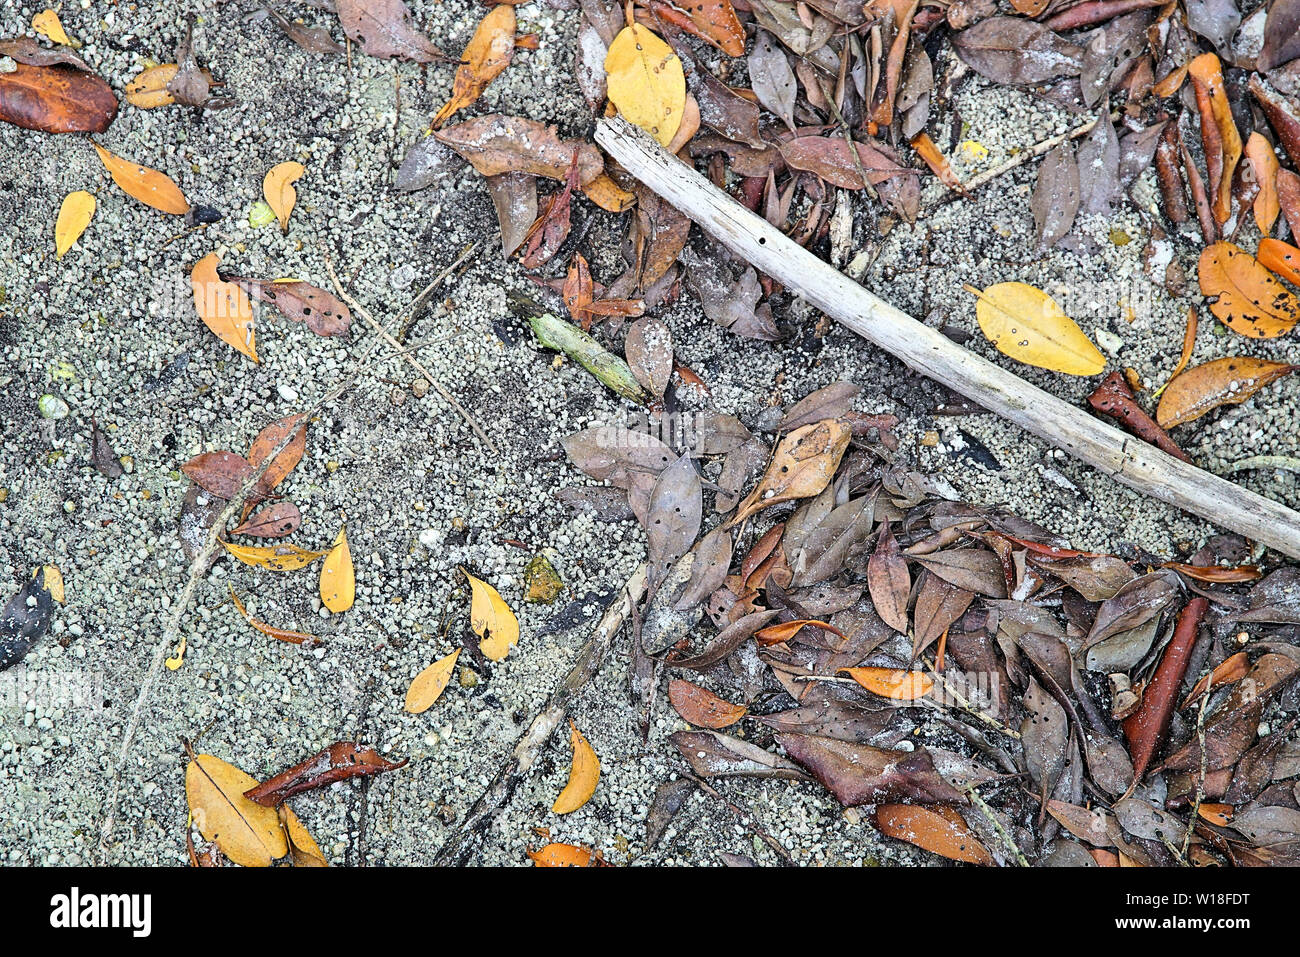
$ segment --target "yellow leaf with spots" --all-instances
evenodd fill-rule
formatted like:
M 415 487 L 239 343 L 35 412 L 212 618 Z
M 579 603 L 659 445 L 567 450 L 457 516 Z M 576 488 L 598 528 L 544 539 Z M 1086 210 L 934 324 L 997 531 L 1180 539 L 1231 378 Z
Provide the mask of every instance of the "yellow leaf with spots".
M 319 585 L 320 596 L 323 604 L 333 613 L 340 613 L 352 607 L 355 599 L 355 576 L 345 529 L 341 529 L 322 567 Z
M 275 571 L 293 571 L 305 567 L 319 558 L 327 554 L 327 551 L 310 551 L 291 544 L 282 544 L 271 546 L 248 546 L 222 541 L 222 545 L 233 557 L 246 564 Z
M 66 196 L 61 206 L 55 227 L 56 255 L 59 259 L 71 248 L 89 225 L 96 208 L 96 198 L 86 191 L 74 191 Z
M 519 626 L 517 618 L 495 588 L 469 574 L 462 568 L 462 572 L 468 580 L 472 590 L 471 615 L 471 628 L 480 639 L 480 649 L 489 660 L 500 661 L 507 656 L 511 647 L 517 645 L 519 637 Z
M 305 168 L 299 163 L 291 161 L 276 165 L 265 175 L 263 187 L 265 200 L 276 214 L 283 232 L 287 232 L 289 217 L 296 203 L 297 195 L 292 184 L 305 175 Z
M 223 281 L 216 272 L 219 261 L 217 253 L 211 253 L 199 261 L 192 269 L 191 278 L 196 311 L 206 326 L 223 341 L 255 362 L 259 362 L 256 352 L 254 322 L 251 303 L 243 289 L 239 285 Z
M 586 804 L 593 794 L 598 783 L 600 772 L 600 762 L 594 750 L 586 739 L 571 720 L 571 742 L 573 750 L 573 758 L 568 782 L 551 809 L 554 813 L 563 814 L 571 813 Z
M 66 33 L 56 12 L 51 9 L 47 9 L 33 16 L 32 27 L 35 32 L 45 36 L 54 43 L 67 46 L 73 46 L 72 42 Z
M 1030 285 L 1018 282 L 1003 282 L 981 291 L 970 286 L 963 287 L 978 298 L 976 313 L 981 330 L 999 351 L 1020 362 L 1053 371 L 1080 376 L 1096 375 L 1104 370 L 1106 359 L 1086 335 L 1049 295 Z
M 626 119 L 646 130 L 664 147 L 671 143 L 681 123 L 686 103 L 686 84 L 682 63 L 665 42 L 646 27 L 633 22 L 619 32 L 609 47 L 604 64 L 607 75 L 607 96 Z
M 450 654 L 440 659 L 420 672 L 412 682 L 405 698 L 405 710 L 413 714 L 419 714 L 429 709 L 439 698 L 448 684 L 461 649 L 457 649 Z
M 132 162 L 116 155 L 97 144 L 93 144 L 101 161 L 119 187 L 131 196 L 156 209 L 172 215 L 183 215 L 190 211 L 190 206 L 177 184 L 162 172 Z
M 1266 268 L 1251 255 L 1230 242 L 1220 241 L 1206 248 L 1200 257 L 1198 271 L 1200 289 L 1206 297 L 1216 297 L 1209 307 L 1215 316 L 1233 331 L 1252 338 L 1276 338 L 1289 332 L 1300 320 L 1300 301 Z
M 144 70 L 125 86 L 125 95 L 129 104 L 142 109 L 151 109 L 174 104 L 175 99 L 168 87 L 179 71 L 179 65 L 173 63 L 157 65 Z
M 214 756 L 203 754 L 195 757 L 186 769 L 186 796 L 194 822 L 205 840 L 215 843 L 230 860 L 242 866 L 269 866 L 273 860 L 284 857 L 289 850 L 277 810 L 261 806 L 244 797 L 244 792 L 260 783 L 241 770 Z

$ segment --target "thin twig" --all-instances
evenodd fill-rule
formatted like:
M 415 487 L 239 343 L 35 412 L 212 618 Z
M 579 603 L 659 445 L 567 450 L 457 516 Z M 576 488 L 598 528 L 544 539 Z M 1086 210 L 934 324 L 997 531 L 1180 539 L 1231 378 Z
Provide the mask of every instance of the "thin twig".
M 1022 165 L 1032 159 L 1043 155 L 1065 142 L 1085 136 L 1094 129 L 1098 121 L 1094 119 L 1070 131 L 1048 138 L 1021 152 L 998 166 L 977 175 L 961 184 L 967 192 L 971 191 Z M 1119 110 L 1111 114 L 1112 123 L 1120 118 Z
M 410 325 L 414 320 L 418 311 L 423 308 L 429 296 L 473 255 L 478 248 L 480 242 L 476 240 L 467 246 L 456 260 L 447 267 L 424 288 L 398 318 L 395 323 L 398 339 L 404 341 Z
M 721 802 L 745 824 L 751 825 L 754 833 L 766 844 L 789 866 L 796 866 L 796 862 L 786 848 L 774 837 L 760 826 L 752 811 L 746 811 L 735 804 L 710 785 L 705 780 L 690 772 L 684 772 L 684 776 L 692 781 L 703 791 Z
M 994 829 L 1005 845 L 1015 858 L 1020 867 L 1030 867 L 1029 862 L 1013 836 L 1004 827 L 990 807 L 978 793 L 973 785 L 965 789 L 968 798 L 974 803 L 990 822 Z
M 942 684 L 945 692 L 951 695 L 958 703 L 962 710 L 972 715 L 1010 737 L 1017 739 L 1021 738 L 1020 733 L 1006 726 L 992 716 L 977 708 L 970 702 L 937 671 L 930 659 L 922 659 L 923 663 L 935 679 Z M 920 699 L 923 704 L 931 704 L 927 698 Z M 942 707 L 939 705 L 931 705 L 935 707 Z
M 406 359 L 432 386 L 447 403 L 453 407 L 494 455 L 500 455 L 500 450 L 475 419 L 419 360 L 412 355 L 406 355 Z M 401 349 L 401 343 L 378 322 L 369 311 L 362 306 L 345 290 L 340 282 L 327 253 L 322 247 L 322 252 L 327 271 L 338 294 L 350 307 L 357 312 L 394 348 Z

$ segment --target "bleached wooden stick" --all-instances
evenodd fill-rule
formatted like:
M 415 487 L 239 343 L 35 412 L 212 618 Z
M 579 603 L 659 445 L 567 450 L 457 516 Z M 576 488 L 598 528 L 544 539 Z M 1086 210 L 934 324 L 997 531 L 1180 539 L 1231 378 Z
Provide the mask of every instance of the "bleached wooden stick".
M 786 237 L 659 146 L 650 137 L 620 118 L 600 120 L 596 134 L 597 143 L 628 171 L 731 250 L 839 322 L 913 368 L 1133 488 L 1295 558 L 1300 558 L 1300 514 L 1167 454 L 1107 424 L 958 345 L 884 301 Z

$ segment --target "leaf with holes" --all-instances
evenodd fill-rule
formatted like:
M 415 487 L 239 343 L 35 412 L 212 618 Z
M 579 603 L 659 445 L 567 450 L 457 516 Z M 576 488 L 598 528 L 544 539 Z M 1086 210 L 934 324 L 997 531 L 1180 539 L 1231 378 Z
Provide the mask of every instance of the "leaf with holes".
M 781 502 L 818 495 L 834 476 L 851 436 L 851 429 L 839 419 L 828 419 L 798 428 L 784 437 L 778 445 L 767 470 L 756 487 L 737 508 L 736 514 L 729 520 L 726 527 L 734 526 L 756 512 Z
M 698 535 L 702 519 L 702 487 L 689 454 L 684 454 L 660 473 L 651 492 L 647 517 L 647 560 L 651 589 L 655 588 L 681 556 L 689 550 Z
M 970 286 L 963 287 L 978 298 L 976 309 L 977 319 L 984 334 L 997 349 L 1012 358 L 1027 364 L 1072 375 L 1087 376 L 1099 374 L 1105 367 L 1105 358 L 1073 320 L 1069 318 L 1053 298 L 1035 287 L 1019 282 L 1003 282 L 981 291 Z
M 363 53 L 380 58 L 401 58 L 423 63 L 444 59 L 440 50 L 415 28 L 410 11 L 402 0 L 336 0 L 337 12 L 344 31 L 348 38 L 359 44 Z
M 661 145 L 667 146 L 673 141 L 684 115 L 687 91 L 682 62 L 663 40 L 641 24 L 632 22 L 618 34 L 610 45 L 605 61 L 608 98 L 626 119 L 650 133 Z
M 64 62 L 41 65 L 19 62 L 11 72 L 0 72 L 0 120 L 27 129 L 50 133 L 105 132 L 117 114 L 118 102 L 111 88 L 103 79 Z M 2 55 L 13 55 L 6 51 Z
M 253 299 L 274 305 L 282 315 L 292 321 L 301 321 L 313 332 L 321 336 L 343 336 L 351 328 L 352 316 L 347 305 L 328 292 L 308 282 L 293 279 L 262 280 L 233 276 L 228 281 L 237 284 Z

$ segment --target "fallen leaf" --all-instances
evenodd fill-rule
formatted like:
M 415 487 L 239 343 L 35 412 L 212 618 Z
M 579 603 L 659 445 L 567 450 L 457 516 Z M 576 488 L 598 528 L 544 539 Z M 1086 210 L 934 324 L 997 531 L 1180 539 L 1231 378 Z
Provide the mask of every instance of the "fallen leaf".
M 604 163 L 599 151 L 587 142 L 562 140 L 554 127 L 526 118 L 489 114 L 435 132 L 434 136 L 469 161 L 481 175 L 490 176 L 511 172 L 521 172 L 562 181 L 566 179 L 575 151 L 578 151 L 579 186 L 586 185 L 603 173 Z
M 1211 194 L 1215 221 L 1220 225 L 1226 223 L 1231 213 L 1231 188 L 1234 175 L 1242 154 L 1242 141 L 1234 120 L 1226 93 L 1220 60 L 1213 52 L 1207 52 L 1193 59 L 1188 65 L 1189 75 L 1192 79 L 1198 100 L 1207 99 L 1217 133 L 1217 143 L 1205 142 L 1207 158 L 1213 157 L 1210 161 Z M 1209 135 L 1203 116 L 1202 123 L 1203 138 Z M 1219 172 L 1217 182 L 1214 176 L 1216 166 Z
M 179 187 L 168 177 L 160 171 L 131 162 L 110 152 L 97 144 L 93 144 L 101 161 L 119 187 L 128 194 L 144 203 L 165 213 L 182 216 L 190 211 L 190 206 Z
M 681 679 L 674 679 L 669 683 L 668 694 L 670 703 L 680 716 L 689 723 L 697 726 L 717 730 L 734 724 L 747 714 L 747 707 L 733 704 L 692 682 Z
M 472 631 L 481 639 L 479 647 L 485 656 L 493 661 L 502 661 L 519 641 L 519 626 L 517 618 L 495 588 L 469 574 L 462 568 L 462 572 L 471 584 L 472 596 L 470 617 Z
M 292 437 L 285 447 L 270 464 L 259 483 L 260 492 L 267 495 L 285 479 L 302 459 L 306 446 L 306 414 L 295 413 L 279 419 L 262 429 L 255 438 L 250 448 L 248 459 L 253 468 L 259 468 L 292 432 Z
M 1244 402 L 1265 386 L 1297 370 L 1300 366 L 1245 356 L 1218 358 L 1188 370 L 1172 380 L 1161 397 L 1156 416 L 1161 427 L 1167 429 L 1191 421 L 1220 406 Z
M 609 866 L 601 858 L 601 853 L 587 846 L 558 843 L 551 843 L 537 850 L 528 847 L 525 852 L 535 867 L 576 867 Z
M 700 480 L 688 452 L 682 455 L 659 474 L 650 493 L 645 526 L 647 530 L 647 564 L 651 590 L 657 589 L 676 562 L 690 550 L 698 535 L 702 519 L 703 500 Z
M 357 777 L 365 777 L 400 769 L 410 761 L 392 762 L 385 758 L 373 747 L 349 741 L 340 741 L 332 744 L 301 762 L 270 778 L 243 791 L 241 795 L 255 804 L 269 809 L 277 807 L 296 794 Z
M 764 646 L 782 643 L 793 639 L 806 628 L 813 628 L 829 632 L 842 639 L 846 636 L 841 631 L 828 623 L 813 619 L 797 619 L 790 621 L 771 625 L 761 629 L 755 633 L 754 637 L 759 644 Z
M 277 810 L 277 815 L 285 835 L 291 861 L 294 867 L 328 867 L 328 863 L 316 842 L 287 806 L 281 805 Z
M 1037 179 L 1030 203 L 1040 244 L 1049 249 L 1070 233 L 1081 203 L 1080 173 L 1073 146 L 1067 140 L 1049 152 L 1040 165 Z
M 673 346 L 671 333 L 667 325 L 660 320 L 649 318 L 639 318 L 629 327 L 625 341 L 625 357 L 636 379 L 655 397 L 662 399 L 670 381 L 673 365 Z
M 196 311 L 206 326 L 221 340 L 256 362 L 260 361 L 256 355 L 254 320 L 251 304 L 246 294 L 238 285 L 220 280 L 217 269 L 219 261 L 217 253 L 210 253 L 197 262 L 190 273 Z
M 839 669 L 839 673 L 846 673 L 865 689 L 877 695 L 894 700 L 909 701 L 925 697 L 933 687 L 933 680 L 921 671 L 913 671 L 881 667 L 852 667 Z
M 444 59 L 440 50 L 415 29 L 410 12 L 403 0 L 336 0 L 337 10 L 342 27 L 348 38 L 358 43 L 365 54 L 381 58 L 401 58 L 423 63 Z
M 81 236 L 90 223 L 96 208 L 96 198 L 86 191 L 75 191 L 68 194 L 62 202 L 55 227 L 56 257 L 61 258 Z
M 30 649 L 50 628 L 55 602 L 63 600 L 62 576 L 56 567 L 47 565 L 38 569 L 0 610 L 0 672 L 22 661 Z
M 347 305 L 328 292 L 308 282 L 292 279 L 262 280 L 233 276 L 226 280 L 240 286 L 252 299 L 273 304 L 282 315 L 292 321 L 302 321 L 312 332 L 322 336 L 343 336 L 351 328 L 352 316 Z
M 1253 257 L 1232 243 L 1221 241 L 1206 248 L 1201 255 L 1198 268 L 1200 290 L 1206 297 L 1216 297 L 1209 307 L 1215 316 L 1234 331 L 1252 338 L 1275 338 L 1289 332 L 1300 319 L 1300 302 L 1263 266 Z
M 439 698 L 449 682 L 461 649 L 458 648 L 421 671 L 412 682 L 406 694 L 404 708 L 408 713 L 419 714 L 428 710 Z
M 618 33 L 610 45 L 605 61 L 608 98 L 625 118 L 649 132 L 664 147 L 671 143 L 681 123 L 686 102 L 686 84 L 682 62 L 663 40 L 647 28 L 634 21 Z
M 668 737 L 696 774 L 703 778 L 726 777 L 752 777 L 806 780 L 806 776 L 797 764 L 742 739 L 712 731 L 678 731 Z
M 736 514 L 723 527 L 732 527 L 758 511 L 785 501 L 817 495 L 824 489 L 834 475 L 851 438 L 851 429 L 835 418 L 801 427 L 787 434 L 778 445 L 766 472 L 756 487 L 737 508 Z
M 565 787 L 557 798 L 552 808 L 552 812 L 558 814 L 567 814 L 577 810 L 588 802 L 596 789 L 600 773 L 600 762 L 593 748 L 571 720 L 571 743 L 573 750 L 573 755 L 569 778 Z
M 66 33 L 56 12 L 52 9 L 46 9 L 34 15 L 32 22 L 32 29 L 37 33 L 46 37 L 56 44 L 67 46 L 72 45 L 72 41 Z
M 345 54 L 345 48 L 332 39 L 328 30 L 321 27 L 310 27 L 288 19 L 270 7 L 264 7 L 280 28 L 296 45 L 310 52 L 337 54 Z
M 126 101 L 137 108 L 152 109 L 174 104 L 176 99 L 167 87 L 179 72 L 179 66 L 174 63 L 158 65 L 145 69 L 125 86 Z
M 222 450 L 199 453 L 181 466 L 181 472 L 206 491 L 224 499 L 233 498 L 254 473 L 254 468 L 244 457 Z
M 982 292 L 970 286 L 963 287 L 978 297 L 976 312 L 980 328 L 996 348 L 1013 359 L 1042 368 L 1073 375 L 1086 376 L 1096 375 L 1104 370 L 1106 360 L 1089 339 L 1050 296 L 1035 287 L 1019 282 L 1003 282 L 989 287 Z
M 273 808 L 257 804 L 245 797 L 245 792 L 257 786 L 256 780 L 237 768 L 211 755 L 201 754 L 191 759 L 186 770 L 186 798 L 195 824 L 205 839 L 215 843 L 232 862 L 247 867 L 265 867 L 288 853 L 288 846 L 276 812 Z
M 792 132 L 796 129 L 793 114 L 799 87 L 793 70 L 785 53 L 769 32 L 761 30 L 756 33 L 753 47 L 748 57 L 748 67 L 753 91 L 759 102 L 768 110 L 782 120 Z
M 473 104 L 479 98 L 490 82 L 498 76 L 510 63 L 515 46 L 516 16 L 513 6 L 503 4 L 495 7 L 481 20 L 473 36 L 461 55 L 461 63 L 454 77 L 451 97 L 430 122 L 433 129 L 438 129 L 457 111 Z
M 1037 85 L 1062 77 L 1077 76 L 1081 71 L 1084 48 L 1072 43 L 1040 24 L 1029 20 L 1004 16 L 994 16 L 953 34 L 951 38 L 953 48 L 961 59 L 981 74 L 997 83 L 1009 85 Z
M 1276 186 L 1277 174 L 1280 167 L 1275 151 L 1269 142 L 1258 132 L 1252 132 L 1246 144 L 1245 153 L 1250 162 L 1250 167 L 1259 190 L 1253 202 L 1254 217 L 1262 235 L 1267 238 L 1278 218 L 1280 209 Z M 1260 260 L 1267 268 L 1274 269 L 1263 260 L 1261 247 Z
M 303 165 L 293 160 L 275 165 L 264 177 L 263 189 L 264 198 L 278 218 L 282 232 L 287 233 L 289 217 L 296 203 L 297 194 L 292 184 L 306 173 Z
M 35 65 L 19 62 L 14 70 L 0 73 L 0 119 L 25 129 L 54 133 L 92 132 L 101 134 L 108 129 L 117 114 L 118 102 L 109 85 L 99 77 L 66 64 Z
M 355 600 L 355 581 L 354 570 L 346 535 L 346 529 L 342 527 L 322 567 L 319 582 L 319 592 L 322 602 L 329 611 L 336 614 L 346 611 L 351 608 Z
M 300 569 L 326 555 L 328 551 L 310 551 L 288 543 L 271 546 L 250 546 L 231 543 L 223 540 L 222 545 L 233 557 L 246 564 L 274 571 L 292 571 Z
M 1293 285 L 1300 286 L 1300 249 L 1293 245 L 1273 238 L 1265 238 L 1260 241 L 1256 256 L 1260 265 L 1284 278 Z
M 242 602 L 234 591 L 233 586 L 229 586 L 232 601 L 238 611 L 252 627 L 266 635 L 287 643 L 312 647 L 320 643 L 319 639 L 309 634 L 275 627 L 252 617 L 248 612 Z
M 965 803 L 965 797 L 944 780 L 935 769 L 932 756 L 920 745 L 911 751 L 885 749 L 812 735 L 793 733 L 777 733 L 777 741 L 793 758 L 808 769 L 846 807 L 906 800 L 928 803 Z
M 1263 36 L 1263 45 L 1258 58 L 1257 66 L 1260 71 L 1267 72 L 1291 60 L 1300 57 L 1300 0 L 1274 0 L 1268 10 Z
M 963 819 L 954 810 L 943 808 L 934 809 L 906 804 L 885 804 L 876 808 L 875 825 L 886 836 L 905 841 L 951 860 L 982 865 L 992 865 L 994 861 L 992 856 L 971 831 Z
M 907 606 L 911 590 L 911 581 L 907 565 L 891 529 L 889 522 L 885 522 L 867 567 L 867 581 L 870 596 L 878 614 L 886 624 L 897 632 L 906 634 L 908 628 Z

